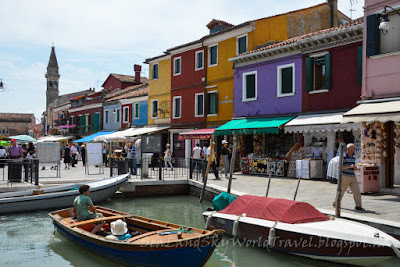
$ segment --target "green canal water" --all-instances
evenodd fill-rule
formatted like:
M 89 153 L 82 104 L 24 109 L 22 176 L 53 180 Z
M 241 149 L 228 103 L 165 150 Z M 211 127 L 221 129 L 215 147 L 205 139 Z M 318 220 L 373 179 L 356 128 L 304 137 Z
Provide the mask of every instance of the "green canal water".
M 120 265 L 89 252 L 72 243 L 60 234 L 55 232 L 47 211 L 41 211 L 14 215 L 0 216 L 0 266 L 116 266 Z M 204 221 L 201 214 L 210 203 L 206 202 L 200 205 L 197 198 L 192 196 L 173 196 L 171 197 L 161 197 L 122 199 L 112 199 L 101 203 L 101 205 L 114 209 L 137 215 L 171 222 L 188 226 L 204 228 Z M 222 241 L 206 264 L 207 267 L 226 266 L 277 266 L 281 267 L 288 266 L 340 266 L 335 264 L 267 251 L 263 249 L 241 246 L 233 243 L 232 238 L 224 237 Z M 398 258 L 384 262 L 378 266 L 400 266 Z

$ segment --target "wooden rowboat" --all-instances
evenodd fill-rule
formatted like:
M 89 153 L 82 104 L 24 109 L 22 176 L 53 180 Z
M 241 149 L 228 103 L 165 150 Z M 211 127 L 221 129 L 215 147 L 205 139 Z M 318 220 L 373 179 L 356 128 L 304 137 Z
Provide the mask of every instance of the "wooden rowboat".
M 65 208 L 71 206 L 74 200 L 79 194 L 78 188 L 82 183 L 77 184 L 73 184 L 61 186 L 45 188 L 38 190 L 31 190 L 3 193 L 0 194 L 0 214 L 4 214 L 40 210 Z M 103 179 L 87 183 L 90 187 L 90 196 L 93 202 L 96 203 L 103 201 L 113 196 L 125 181 L 129 178 L 129 174 Z
M 308 203 L 281 199 L 244 195 L 239 197 L 221 211 L 210 211 L 202 213 L 207 223 L 205 229 L 210 226 L 225 230 L 227 235 L 237 238 L 244 244 L 311 258 L 361 266 L 372 265 L 396 256 L 400 257 L 400 241 L 377 229 L 363 224 L 348 220 L 329 217 L 321 213 Z
M 124 264 L 138 266 L 203 266 L 209 258 L 222 237 L 223 230 L 214 230 L 208 231 L 189 227 L 185 227 L 175 224 L 132 215 L 102 207 L 96 207 L 97 212 L 101 212 L 105 217 L 81 222 L 77 222 L 72 218 L 73 208 L 56 211 L 49 214 L 57 230 L 62 234 L 78 245 L 107 258 Z M 95 222 L 105 221 L 109 223 L 118 219 L 122 219 L 126 221 L 129 232 L 135 232 L 130 239 L 119 241 L 114 241 L 102 236 L 90 233 Z

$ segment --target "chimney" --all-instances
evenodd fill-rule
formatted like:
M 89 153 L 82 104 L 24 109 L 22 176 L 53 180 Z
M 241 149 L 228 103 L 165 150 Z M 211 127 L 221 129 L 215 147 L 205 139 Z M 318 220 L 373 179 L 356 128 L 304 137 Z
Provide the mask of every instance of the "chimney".
M 141 69 L 141 65 L 134 64 L 136 65 L 134 65 L 135 79 L 135 83 L 140 84 L 140 80 L 142 79 L 140 79 Z
M 329 0 L 327 1 L 330 6 L 330 28 L 339 26 L 338 19 L 338 13 L 337 4 L 337 0 Z

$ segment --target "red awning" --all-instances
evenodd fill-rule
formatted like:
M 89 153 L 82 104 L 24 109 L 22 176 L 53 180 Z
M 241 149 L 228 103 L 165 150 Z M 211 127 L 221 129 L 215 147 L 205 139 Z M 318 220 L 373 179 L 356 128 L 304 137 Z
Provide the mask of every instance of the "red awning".
M 320 212 L 308 203 L 288 200 L 254 196 L 248 195 L 244 195 L 239 197 L 223 210 L 219 211 L 221 213 L 241 216 L 244 212 L 247 218 L 248 217 L 293 224 L 323 221 L 329 220 L 329 217 Z
M 207 140 L 211 138 L 215 130 L 215 128 L 208 128 L 204 129 L 200 129 L 192 131 L 184 132 L 180 133 L 178 139 L 178 140 L 193 139 Z

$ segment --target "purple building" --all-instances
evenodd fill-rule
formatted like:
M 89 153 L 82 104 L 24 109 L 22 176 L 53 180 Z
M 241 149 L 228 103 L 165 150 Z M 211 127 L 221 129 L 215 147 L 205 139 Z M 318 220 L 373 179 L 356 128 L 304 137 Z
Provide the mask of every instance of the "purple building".
M 301 113 L 302 109 L 302 54 L 298 54 L 244 66 L 240 66 L 235 67 L 234 82 L 234 117 L 240 117 L 266 116 L 286 114 Z

